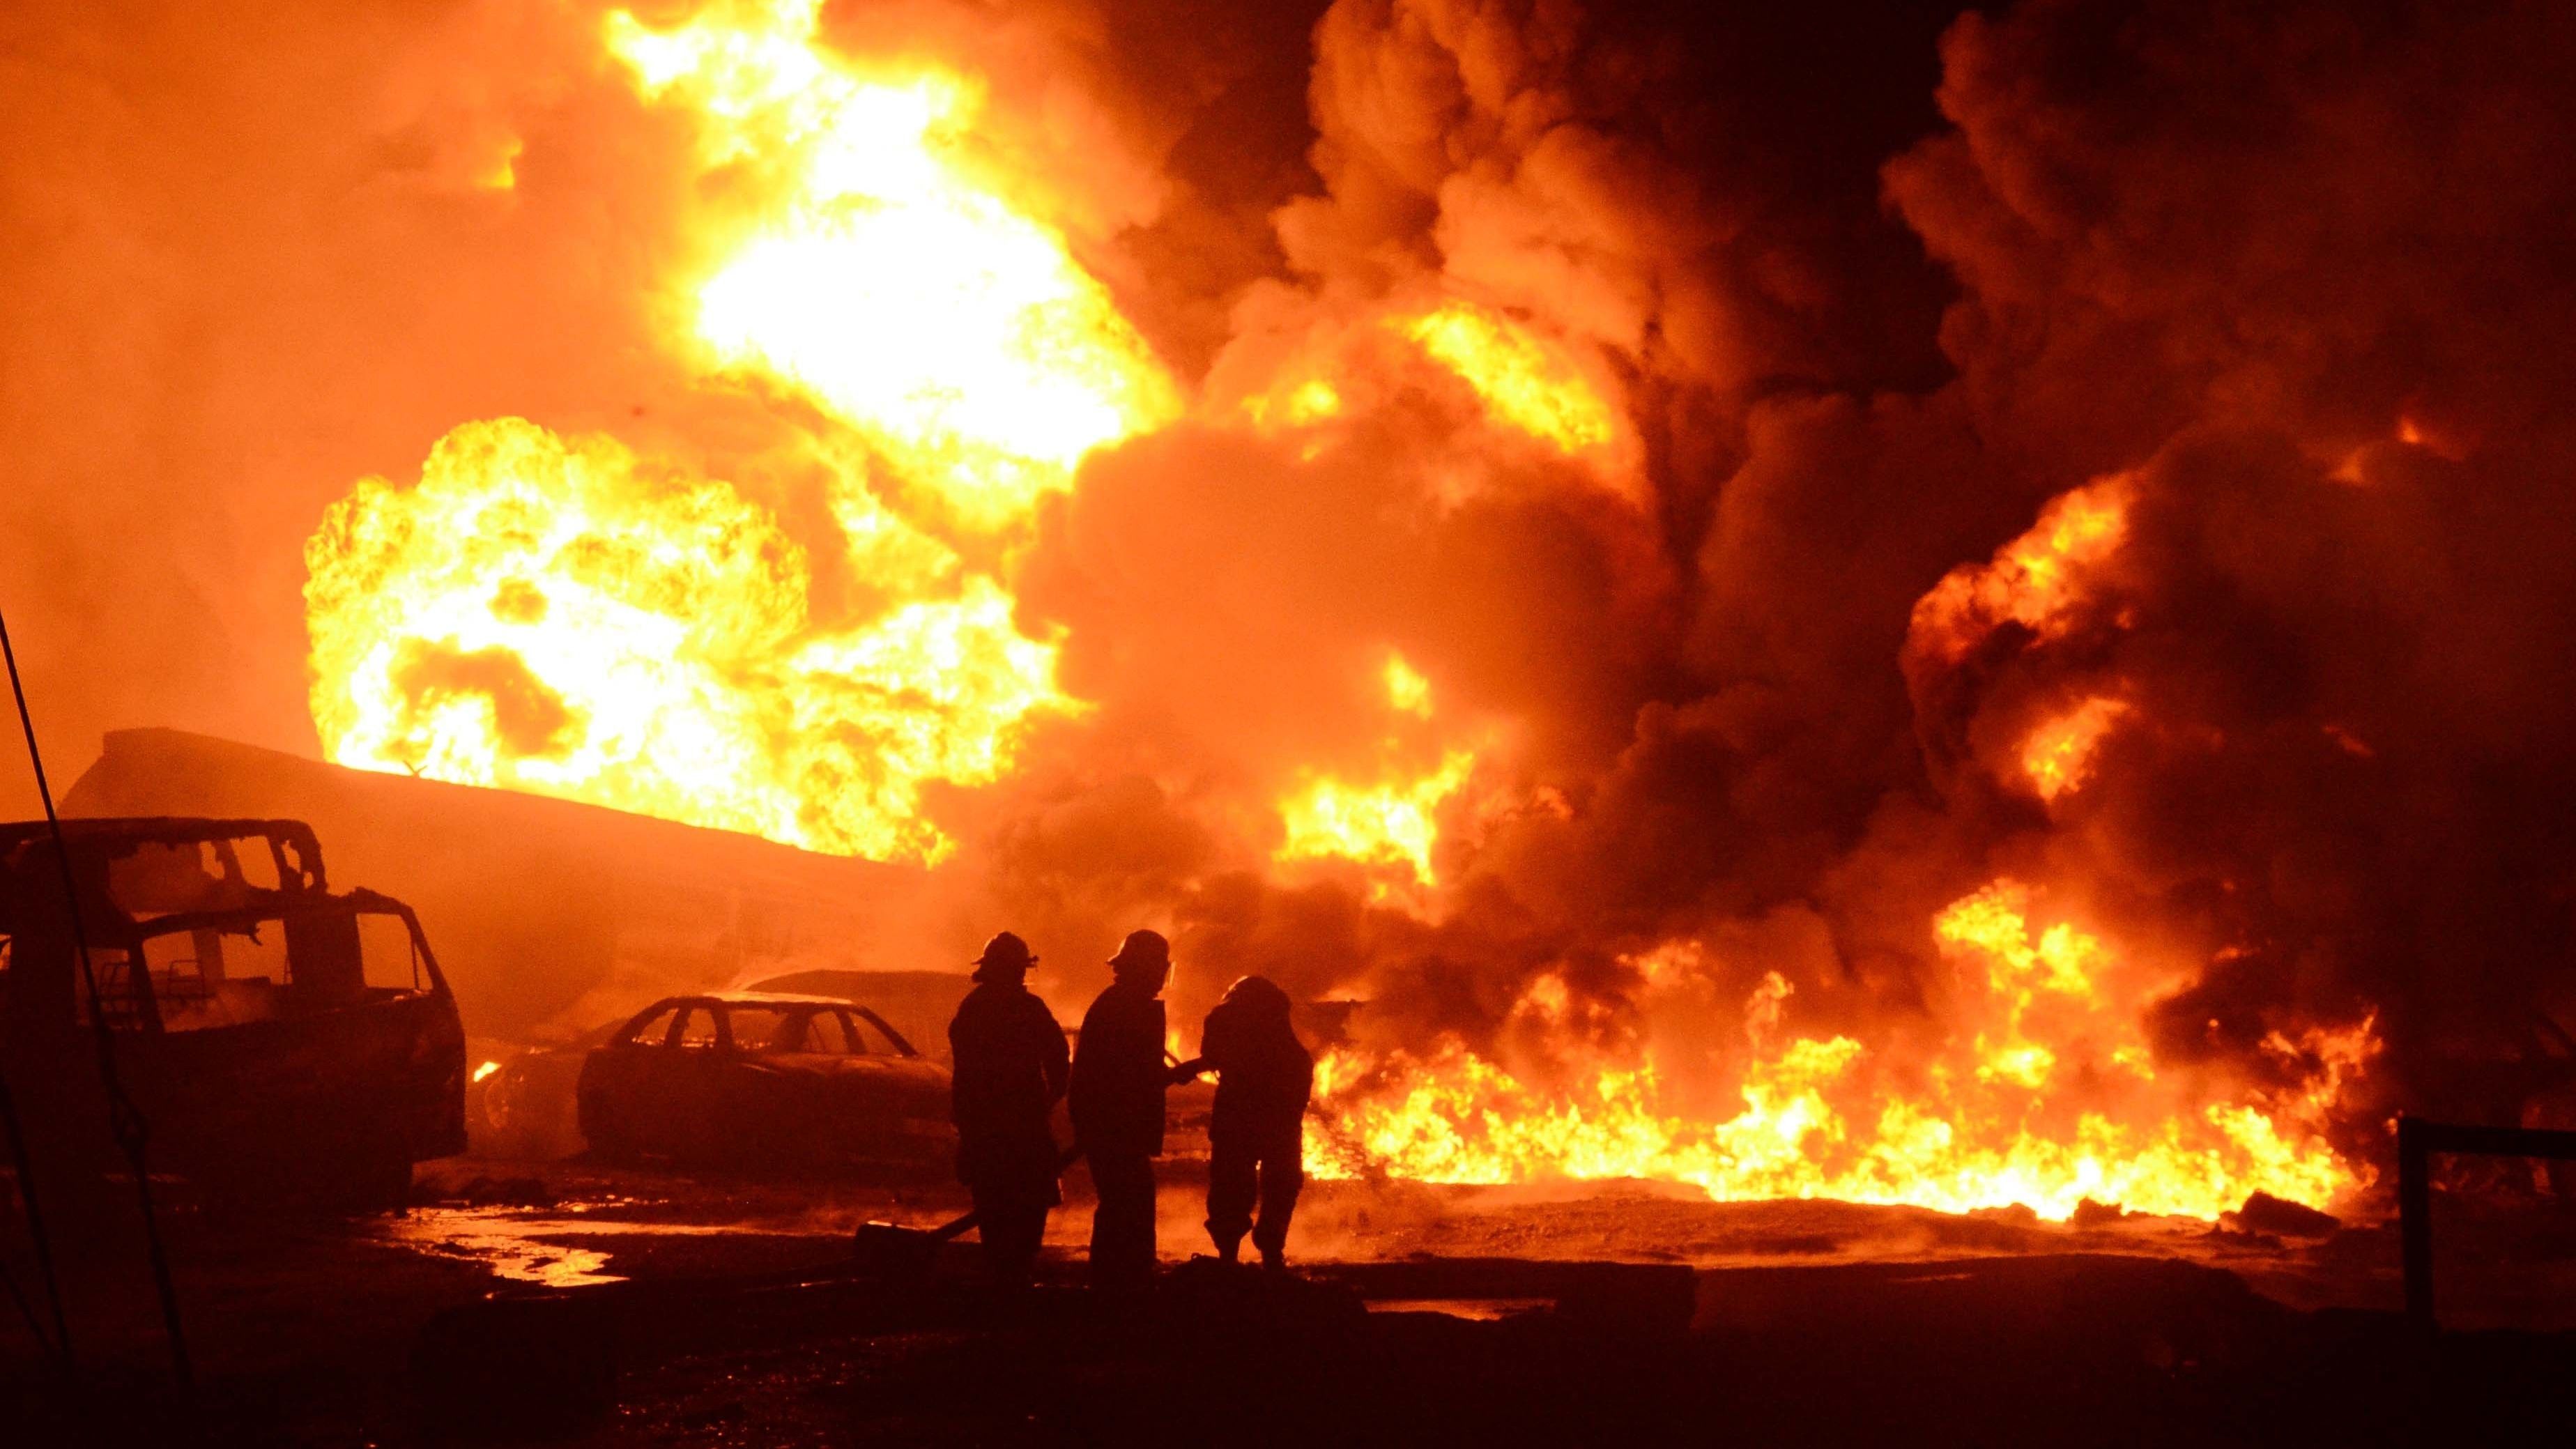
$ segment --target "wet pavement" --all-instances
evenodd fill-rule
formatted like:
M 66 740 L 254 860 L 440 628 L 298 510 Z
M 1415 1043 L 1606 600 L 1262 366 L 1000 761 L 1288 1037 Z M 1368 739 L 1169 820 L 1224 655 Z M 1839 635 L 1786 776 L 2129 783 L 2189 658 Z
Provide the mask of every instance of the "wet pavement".
M 1647 1183 L 1565 1183 L 1499 1188 L 1315 1181 L 1301 1204 L 1292 1250 L 1303 1260 L 1384 1261 L 1417 1257 L 1573 1259 L 1684 1264 L 1703 1269 L 1945 1260 L 2075 1253 L 2166 1258 L 2230 1270 L 2289 1307 L 2395 1308 L 2402 1300 L 2393 1230 L 2362 1224 L 2308 1238 L 2240 1232 L 2189 1219 L 2107 1215 L 2079 1225 L 2048 1222 L 2020 1210 L 1954 1216 L 1922 1209 L 1812 1201 L 1718 1204 L 1687 1188 Z M 482 1264 L 503 1280 L 568 1286 L 634 1277 L 765 1271 L 844 1258 L 856 1227 L 871 1220 L 931 1228 L 968 1208 L 962 1189 L 938 1178 L 815 1181 L 722 1177 L 566 1162 L 535 1164 L 462 1159 L 421 1168 L 412 1213 L 364 1228 L 375 1240 L 408 1251 Z M 1162 1165 L 1158 1240 L 1167 1264 L 1210 1250 L 1201 1226 L 1204 1166 L 1185 1159 Z M 1088 1235 L 1089 1186 L 1079 1166 L 1066 1176 L 1067 1207 L 1050 1216 L 1048 1244 L 1077 1255 Z

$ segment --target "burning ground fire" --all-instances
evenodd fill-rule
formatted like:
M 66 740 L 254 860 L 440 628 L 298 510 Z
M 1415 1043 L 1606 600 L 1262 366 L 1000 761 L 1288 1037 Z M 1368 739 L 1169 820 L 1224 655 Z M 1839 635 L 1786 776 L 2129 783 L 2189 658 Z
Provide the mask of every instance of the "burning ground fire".
M 2088 1199 L 2137 1211 L 2213 1218 L 2259 1192 L 2313 1206 L 2334 1202 L 2360 1179 L 2322 1140 L 2322 1111 L 2377 1049 L 2369 1025 L 2274 1048 L 2318 1067 L 2301 1092 L 2284 1101 L 2206 1100 L 2197 1085 L 2161 1081 L 2132 1015 L 2143 986 L 2103 941 L 2062 922 L 2034 931 L 2028 888 L 2001 880 L 1944 910 L 1933 928 L 1956 975 L 1960 1019 L 1944 1049 L 1915 1066 L 1916 1091 L 1899 1089 L 1877 1070 L 1869 1047 L 1849 1036 L 1783 1039 L 1777 1023 L 1791 986 L 1771 972 L 1747 1002 L 1741 1113 L 1717 1122 L 1664 1113 L 1654 1059 L 1576 1068 L 1567 1090 L 1543 1092 L 1453 1042 L 1426 1056 L 1335 1051 L 1319 1064 L 1318 1093 L 1327 1110 L 1307 1127 L 1309 1171 L 1324 1178 L 1382 1174 L 1438 1182 L 1497 1184 L 1552 1179 L 1640 1178 L 1694 1184 L 1719 1201 L 1812 1198 L 1966 1211 L 2018 1204 L 2062 1220 Z M 1550 1017 L 1564 1011 L 1563 983 L 1544 976 L 1514 1014 Z M 1693 971 L 1699 952 L 1681 946 L 1642 963 L 1648 979 Z
M 1655 368 L 1676 366 L 1631 309 L 1650 286 L 1539 286 L 1466 264 L 1250 294 L 1232 347 L 1194 388 L 1148 341 L 1042 179 L 986 134 L 1003 96 L 962 64 L 858 55 L 827 40 L 819 0 L 763 0 L 654 19 L 608 13 L 598 41 L 637 105 L 689 130 L 695 187 L 657 341 L 704 392 L 761 418 L 760 443 L 692 458 L 511 416 L 455 422 L 409 482 L 368 477 L 330 507 L 306 547 L 311 714 L 326 753 L 343 765 L 565 797 L 863 859 L 939 867 L 975 850 L 937 800 L 1014 784 L 1046 731 L 1077 731 L 1113 705 L 1072 679 L 1079 636 L 1029 600 L 1024 565 L 1121 450 L 1184 434 L 1218 437 L 1328 478 L 1373 465 L 1404 428 L 1435 437 L 1416 492 L 1374 515 L 1391 532 L 1544 493 L 1558 504 L 1545 536 L 1598 538 L 1612 578 L 1585 586 L 1650 616 L 1679 612 L 1657 528 Z M 1503 1024 L 1547 1049 L 1528 1062 L 1450 1030 L 1326 1055 L 1307 1150 L 1315 1172 L 1471 1183 L 1626 1177 L 1693 1183 L 1717 1198 L 1823 1197 L 1960 1211 L 2019 1203 L 2061 1219 L 2086 1199 L 2211 1218 L 2256 1192 L 2325 1207 L 2370 1181 L 2329 1142 L 2379 1046 L 2367 1012 L 2271 1027 L 2250 1065 L 2161 1060 L 2149 1021 L 2234 945 L 2175 961 L 2084 923 L 2082 875 L 1982 861 L 1911 943 L 1931 973 L 1919 1000 L 1871 1029 L 1796 1035 L 1791 978 L 1666 930 L 1620 958 L 1637 987 L 1604 996 L 1542 969 L 1518 987 Z M 1526 755 L 1532 706 L 1498 703 L 1492 675 L 1371 637 L 1339 733 L 1161 764 L 1172 795 L 1206 803 L 1212 856 L 1262 882 L 1346 888 L 1407 931 L 1436 932 L 1470 912 L 1490 841 L 1581 821 L 1587 790 Z M 2081 820 L 2133 738 L 2160 737 L 2158 701 L 2104 660 L 2138 620 L 2121 572 L 2141 475 L 2119 470 L 2059 491 L 2025 533 L 1918 594 L 1896 659 L 1925 722 L 1970 702 L 1959 743 L 1924 729 L 1943 771 L 2043 822 Z M 1724 979 L 1759 981 L 1741 1012 L 1702 1013 L 1694 1060 L 1575 1028 L 1590 1013 L 1646 1019 Z M 2078 661 L 1984 717 L 1982 688 L 2031 661 Z M 1545 178 L 1583 174 L 1584 157 L 1546 156 Z M 1729 1082 L 1724 1102 L 1692 1086 L 1715 1071 Z M 1758 704 L 1722 729 L 1761 731 Z

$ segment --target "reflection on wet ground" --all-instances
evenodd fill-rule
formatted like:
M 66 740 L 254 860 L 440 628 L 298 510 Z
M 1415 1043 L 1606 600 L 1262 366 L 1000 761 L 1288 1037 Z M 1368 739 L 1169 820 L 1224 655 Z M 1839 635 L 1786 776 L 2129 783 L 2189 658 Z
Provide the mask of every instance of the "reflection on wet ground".
M 1962 1364 L 1985 1376 L 1997 1411 L 2025 1423 L 2032 1395 L 2132 1361 L 2141 1324 L 2157 1356 L 2194 1333 L 2236 1344 L 2245 1401 L 2335 1406 L 2387 1376 L 2333 1355 L 2380 1351 L 2392 1315 L 2282 1315 L 2243 1287 L 2292 1306 L 2396 1306 L 2396 1234 L 2382 1223 L 2347 1223 L 2307 1238 L 2183 1220 L 2096 1213 L 2079 1223 L 1818 1202 L 1720 1204 L 1652 1183 L 1561 1183 L 1485 1189 L 1356 1182 L 1313 1184 L 1289 1245 L 1306 1281 L 1346 1289 L 1371 1309 L 1335 1373 L 1374 1374 L 1400 1350 L 1437 1384 L 1468 1383 L 1487 1353 L 1548 1342 L 1551 1269 L 1598 1261 L 1687 1265 L 1712 1400 L 1686 1421 L 1799 1427 L 1822 1392 L 1865 1406 L 1955 1394 Z M 411 1369 L 428 1323 L 480 1307 L 496 1288 L 570 1289 L 568 1302 L 642 1302 L 662 1304 L 654 1353 L 678 1354 L 619 1381 L 619 1423 L 659 1442 L 778 1442 L 798 1435 L 743 1430 L 766 1416 L 908 1414 L 941 1396 L 995 1344 L 833 1279 L 863 1221 L 932 1225 L 966 1206 L 953 1182 L 700 1180 L 680 1172 L 467 1159 L 424 1165 L 411 1212 L 395 1220 L 173 1211 L 169 1223 L 203 1383 L 228 1386 L 202 1399 L 247 1428 L 226 1442 L 341 1445 L 417 1409 Z M 2559 1202 L 2479 1207 L 2445 1197 L 2436 1205 L 2444 1325 L 2554 1327 L 2576 1310 L 2576 1215 Z M 1093 1335 L 1079 1283 L 1092 1196 L 1078 1168 L 1049 1227 L 1047 1273 L 1066 1318 L 1033 1340 L 1069 1380 L 1130 1374 L 1140 1402 L 1164 1403 L 1167 1364 Z M 160 1320 L 151 1285 L 122 1240 L 75 1292 L 85 1362 L 139 1383 L 163 1371 Z M 1203 1169 L 1183 1158 L 1162 1169 L 1160 1244 L 1177 1282 L 1204 1243 Z M 975 1423 L 953 1442 L 994 1442 L 1067 1408 L 1052 1396 Z M 0 1337 L 0 1382 L 44 1383 L 49 1366 Z M 973 1254 L 961 1249 L 949 1274 L 947 1308 L 972 1300 Z M 1850 1395 L 1890 1362 L 1912 1377 L 1908 1393 Z M 2208 1385 L 2155 1359 L 2149 1378 L 2190 1396 Z M 1551 1358 L 1511 1383 L 1571 1382 L 1582 1377 Z M 1434 1415 L 1407 1442 L 1447 1442 L 1461 1426 Z M 1370 1414 L 1419 1404 L 1411 1380 Z M 281 1401 L 273 1386 L 290 1378 L 326 1388 Z M 821 1337 L 791 1348 L 740 1346 L 808 1332 Z M 756 1280 L 750 1294 L 682 1279 Z M 849 1442 L 845 1432 L 804 1434 L 797 1442 Z
M 376 1236 L 398 1247 L 482 1261 L 501 1279 L 560 1287 L 623 1281 L 625 1275 L 605 1272 L 613 1250 L 561 1241 L 568 1237 L 614 1237 L 646 1234 L 667 1237 L 715 1237 L 735 1231 L 727 1225 L 625 1222 L 578 1216 L 531 1216 L 517 1209 L 427 1207 L 375 1225 Z
M 1540 1311 L 1550 1306 L 1553 1300 L 1538 1298 L 1440 1298 L 1436 1299 L 1381 1299 L 1367 1301 L 1367 1310 L 1373 1313 L 1429 1313 L 1471 1321 L 1497 1321 L 1521 1313 Z
M 573 1161 L 537 1164 L 457 1159 L 421 1167 L 409 1213 L 367 1225 L 365 1235 L 385 1245 L 439 1259 L 480 1263 L 501 1280 L 566 1288 L 622 1281 L 632 1277 L 687 1277 L 827 1264 L 848 1257 L 850 1233 L 868 1219 L 927 1224 L 962 1210 L 963 1195 L 946 1185 L 694 1178 L 678 1172 L 604 1167 Z
M 1848 1263 L 1911 1263 L 2070 1252 L 2181 1259 L 2237 1272 L 2266 1295 L 2294 1306 L 2393 1306 L 2396 1299 L 2394 1235 L 2377 1226 L 2353 1226 L 2309 1242 L 2241 1232 L 2191 1220 L 2115 1215 L 2077 1224 L 2046 1222 L 2022 1211 L 1962 1215 L 1828 1202 L 1712 1203 L 1691 1190 L 1647 1183 L 1565 1183 L 1483 1188 L 1353 1183 L 1313 1183 L 1299 1213 L 1291 1258 L 1308 1263 L 1381 1261 L 1426 1256 L 1680 1263 L 1705 1268 Z M 509 1164 L 468 1159 L 424 1166 L 417 1196 L 428 1204 L 375 1230 L 383 1242 L 425 1255 L 482 1262 L 500 1279 L 560 1286 L 826 1265 L 847 1259 L 851 1232 L 870 1219 L 927 1227 L 965 1210 L 963 1191 L 947 1180 L 814 1181 L 695 1178 L 676 1171 L 603 1167 L 578 1161 Z M 1158 1234 L 1168 1263 L 1205 1251 L 1203 1164 L 1181 1159 L 1164 1163 Z M 1066 1175 L 1066 1209 L 1050 1216 L 1048 1243 L 1075 1257 L 1088 1234 L 1089 1184 L 1078 1167 Z M 1441 1309 L 1488 1317 L 1503 1311 L 1460 1306 Z

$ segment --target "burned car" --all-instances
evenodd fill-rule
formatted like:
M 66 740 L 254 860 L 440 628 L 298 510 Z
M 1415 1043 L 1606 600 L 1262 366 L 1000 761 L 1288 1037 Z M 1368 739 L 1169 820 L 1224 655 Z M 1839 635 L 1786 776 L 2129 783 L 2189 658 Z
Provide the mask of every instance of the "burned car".
M 584 1146 L 577 1113 L 578 1078 L 591 1052 L 621 1034 L 632 1018 L 624 1013 L 578 1032 L 545 1034 L 530 1042 L 474 1042 L 467 1103 L 468 1125 L 475 1153 L 496 1157 L 546 1160 L 576 1155 Z M 865 1009 L 891 1031 L 891 1038 L 917 1047 L 926 1060 L 946 1062 L 946 1025 L 972 983 L 962 974 L 919 971 L 826 970 L 754 981 L 739 989 L 755 993 L 825 999 Z
M 621 1015 L 574 1034 L 544 1037 L 531 1042 L 469 1042 L 476 1065 L 469 1077 L 466 1118 L 474 1153 L 485 1156 L 547 1161 L 577 1155 L 584 1149 L 576 1108 L 579 1076 L 590 1052 L 617 1037 L 631 1018 Z
M 404 903 L 368 890 L 330 891 L 314 832 L 295 820 L 71 819 L 61 826 L 95 989 L 82 976 L 53 837 L 45 822 L 0 825 L 0 1054 L 30 1130 L 68 1190 L 124 1169 L 110 1151 L 95 1048 L 93 1007 L 109 1028 L 120 1081 L 148 1125 L 152 1171 L 175 1174 L 218 1194 L 313 1195 L 356 1207 L 399 1205 L 415 1162 L 464 1150 L 464 1036 L 457 1008 L 416 916 Z
M 635 1016 L 585 1059 L 578 1086 L 579 1127 L 594 1153 L 611 1160 L 660 1159 L 683 1165 L 808 1169 L 866 1166 L 926 1167 L 947 1161 L 956 1140 L 949 1116 L 949 1071 L 922 1056 L 874 1011 L 847 1001 L 820 996 L 727 992 L 665 998 Z

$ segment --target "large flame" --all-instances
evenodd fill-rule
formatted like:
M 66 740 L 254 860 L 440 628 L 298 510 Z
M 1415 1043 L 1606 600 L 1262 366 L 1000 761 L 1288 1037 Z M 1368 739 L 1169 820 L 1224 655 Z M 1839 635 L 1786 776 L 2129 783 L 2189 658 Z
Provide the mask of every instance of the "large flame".
M 2064 920 L 2033 927 L 2033 890 L 2003 879 L 1951 905 L 1934 922 L 1934 938 L 1957 972 L 1948 1038 L 1932 1060 L 1901 1076 L 1878 1071 L 1872 1048 L 1848 1035 L 1778 1041 L 1775 1028 L 1789 984 L 1769 974 L 1746 1011 L 1750 1044 L 1735 1115 L 1714 1119 L 1667 1108 L 1654 1055 L 1579 1062 L 1555 1089 L 1537 1087 L 1452 1040 L 1425 1055 L 1334 1049 L 1318 1065 L 1318 1113 L 1307 1129 L 1308 1170 L 1325 1178 L 1374 1172 L 1438 1182 L 1502 1183 L 1544 1178 L 1645 1178 L 1695 1184 L 1720 1201 L 1819 1197 L 1960 1211 L 2019 1204 L 2062 1220 L 2088 1198 L 2140 1211 L 2214 1218 L 2257 1191 L 2322 1208 L 2367 1179 L 2325 1144 L 2322 1120 L 2376 1046 L 2368 1023 L 2270 1047 L 2296 1070 L 2297 1088 L 2269 1093 L 2159 1074 L 2139 1030 L 2139 1011 L 2158 984 L 2096 936 Z M 1518 1010 L 1545 1018 L 1563 1011 L 1563 985 L 1547 977 Z M 1642 965 L 1649 983 L 1672 972 L 1683 949 Z
M 555 794 L 848 855 L 937 861 L 950 844 L 919 811 L 925 783 L 987 784 L 1005 772 L 1024 721 L 1070 704 L 1054 690 L 1054 646 L 1021 635 L 1002 580 L 966 570 L 936 530 L 1009 531 L 1092 450 L 1167 419 L 1178 406 L 1168 378 L 1058 233 L 969 172 L 958 156 L 980 98 L 972 82 L 935 68 L 867 77 L 816 39 L 816 0 L 716 5 L 668 32 L 614 12 L 604 36 L 649 101 L 684 108 L 696 124 L 700 165 L 727 178 L 703 221 L 714 252 L 674 351 L 709 369 L 809 398 L 862 439 L 881 469 L 818 440 L 850 570 L 877 602 L 867 618 L 810 619 L 808 557 L 774 517 L 726 484 L 637 460 L 611 438 L 564 439 L 518 419 L 462 425 L 435 447 L 415 487 L 370 478 L 332 508 L 307 549 L 314 716 L 326 751 L 342 764 Z
M 1386 863 L 1404 866 L 1421 885 L 1435 884 L 1437 877 L 1432 854 L 1439 837 L 1438 811 L 1464 784 L 1474 764 L 1474 752 L 1461 750 L 1449 752 L 1435 769 L 1419 776 L 1361 787 L 1328 777 L 1313 779 L 1280 803 L 1285 836 L 1276 854 L 1283 861 L 1330 856 L 1365 863 Z
M 370 478 L 330 509 L 307 550 L 316 726 L 340 763 L 552 794 L 874 859 L 938 859 L 948 843 L 916 809 L 923 781 L 988 782 L 1007 766 L 1016 727 L 1034 711 L 1067 706 L 1051 685 L 1054 651 L 1013 628 L 1008 597 L 979 575 L 937 597 L 914 597 L 844 631 L 809 628 L 807 558 L 771 515 L 720 481 L 668 479 L 609 438 L 563 439 L 527 421 L 507 419 L 460 426 L 437 444 L 413 487 Z
M 1061 235 L 970 174 L 961 159 L 982 94 L 969 78 L 929 68 L 901 77 L 865 78 L 815 40 L 818 0 L 710 6 L 676 30 L 653 32 L 624 11 L 609 16 L 607 38 L 652 101 L 685 106 L 697 120 L 706 167 L 742 166 L 779 177 L 731 249 L 696 288 L 698 335 L 722 368 L 791 383 L 864 432 L 904 477 L 930 485 L 969 522 L 989 527 L 1016 520 L 1042 491 L 1067 487 L 1073 467 L 1090 450 L 1171 418 L 1179 407 L 1169 381 L 1101 284 L 1072 261 Z
M 1493 418 L 1571 455 L 1611 449 L 1625 431 L 1619 416 L 1566 348 L 1545 342 L 1529 328 L 1483 308 L 1455 301 L 1396 324 L 1431 357 L 1470 385 Z
M 1278 804 L 1284 835 L 1273 857 L 1284 862 L 1330 858 L 1399 870 L 1420 888 L 1438 884 L 1433 852 L 1440 838 L 1440 813 L 1466 783 L 1476 764 L 1477 751 L 1454 746 L 1441 749 L 1436 766 L 1413 772 L 1390 766 L 1385 779 L 1363 785 L 1310 771 Z M 1420 734 L 1436 713 L 1431 682 L 1399 654 L 1390 654 L 1381 673 L 1386 702 L 1397 728 L 1382 746 L 1391 759 L 1406 753 L 1405 733 Z M 1375 899 L 1391 899 L 1391 883 L 1382 878 L 1372 887 Z

